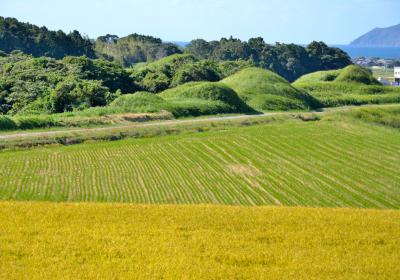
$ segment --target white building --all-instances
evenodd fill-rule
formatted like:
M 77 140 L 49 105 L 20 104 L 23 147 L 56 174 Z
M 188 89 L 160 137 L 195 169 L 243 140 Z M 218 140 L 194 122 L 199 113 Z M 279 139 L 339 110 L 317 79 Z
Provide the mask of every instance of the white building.
M 394 70 L 394 77 L 396 82 L 400 82 L 400 67 L 395 67 Z

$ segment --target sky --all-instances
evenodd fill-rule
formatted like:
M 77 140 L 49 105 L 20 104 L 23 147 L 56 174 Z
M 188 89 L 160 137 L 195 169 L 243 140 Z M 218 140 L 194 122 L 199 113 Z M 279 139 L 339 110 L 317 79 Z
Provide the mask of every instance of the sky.
M 0 16 L 17 18 L 18 20 L 46 27 L 51 30 L 61 30 L 68 32 L 75 29 L 92 38 L 107 34 L 114 34 L 121 37 L 132 33 L 136 33 L 155 36 L 167 41 L 188 41 L 198 38 L 213 40 L 231 36 L 244 40 L 260 36 L 270 43 L 278 42 L 291 43 L 308 43 L 314 40 L 323 41 L 330 44 L 347 44 L 361 35 L 376 27 L 385 27 L 400 24 L 400 0 L 67 0 L 0 0 Z

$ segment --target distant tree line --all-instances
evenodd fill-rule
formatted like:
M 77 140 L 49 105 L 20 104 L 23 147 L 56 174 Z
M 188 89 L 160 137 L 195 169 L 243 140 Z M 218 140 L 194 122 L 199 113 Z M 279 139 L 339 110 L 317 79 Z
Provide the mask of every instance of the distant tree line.
M 161 39 L 137 34 L 132 34 L 128 36 L 121 38 L 115 35 L 109 35 L 98 37 L 95 44 L 95 49 L 98 57 L 116 61 L 127 67 L 131 66 L 134 64 L 142 62 L 151 62 L 173 54 L 177 54 L 182 53 L 182 50 L 177 46 L 171 43 L 163 43 Z
M 23 23 L 13 18 L 8 18 L 0 17 L 0 50 L 7 52 L 18 50 L 36 57 L 44 56 L 56 58 L 62 58 L 66 56 L 80 56 L 84 55 L 88 57 L 94 58 L 95 54 L 93 44 L 89 39 L 84 37 L 76 30 L 68 34 L 67 34 L 60 30 L 58 31 L 50 31 L 45 27 L 40 27 L 27 23 Z
M 190 53 L 199 59 L 206 59 L 212 61 L 226 61 L 247 60 L 259 67 L 271 70 L 292 81 L 305 74 L 321 70 L 329 70 L 342 68 L 352 63 L 350 57 L 344 52 L 337 48 L 332 48 L 321 42 L 313 42 L 306 47 L 293 44 L 287 44 L 277 43 L 273 45 L 265 43 L 264 39 L 260 37 L 244 41 L 232 37 L 210 42 L 200 39 L 194 40 L 183 50 L 173 43 L 164 43 L 161 39 L 137 34 L 133 34 L 122 38 L 110 34 L 100 37 L 94 42 L 84 37 L 77 31 L 66 34 L 62 31 L 50 31 L 45 27 L 39 27 L 31 24 L 19 22 L 17 19 L 0 17 L 0 50 L 8 53 L 14 50 L 20 50 L 35 57 L 45 56 L 56 58 L 62 58 L 66 56 L 80 56 L 84 55 L 90 58 L 101 58 L 118 62 L 125 68 L 141 62 L 151 62 L 167 56 L 184 52 Z
M 185 50 L 190 53 L 201 59 L 209 59 L 218 61 L 235 60 L 241 59 L 250 61 L 257 66 L 274 71 L 287 79 L 287 80 L 292 81 L 305 74 L 312 72 L 323 70 L 339 69 L 352 64 L 350 57 L 341 49 L 328 47 L 324 42 L 313 42 L 306 47 L 304 47 L 294 44 L 286 44 L 278 43 L 274 45 L 267 44 L 262 37 L 253 38 L 246 42 L 231 37 L 230 39 L 223 38 L 219 41 L 214 41 L 208 42 L 202 39 L 192 40 Z

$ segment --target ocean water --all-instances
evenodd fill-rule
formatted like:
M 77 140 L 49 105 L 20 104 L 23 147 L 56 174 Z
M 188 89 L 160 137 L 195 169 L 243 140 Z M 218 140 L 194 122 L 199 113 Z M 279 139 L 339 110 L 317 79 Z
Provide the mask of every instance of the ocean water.
M 351 58 L 364 57 L 374 57 L 390 59 L 400 59 L 400 47 L 362 47 L 347 45 L 332 45 L 335 47 L 341 48 L 341 49 L 349 54 Z

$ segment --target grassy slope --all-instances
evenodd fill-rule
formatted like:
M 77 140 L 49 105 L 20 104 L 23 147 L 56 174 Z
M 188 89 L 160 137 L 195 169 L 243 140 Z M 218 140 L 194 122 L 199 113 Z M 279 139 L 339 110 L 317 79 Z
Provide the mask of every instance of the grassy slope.
M 225 79 L 221 82 L 227 85 L 237 92 L 240 97 L 250 106 L 258 110 L 278 110 L 303 109 L 314 108 L 319 106 L 318 102 L 312 97 L 306 93 L 291 86 L 285 79 L 270 71 L 258 68 L 247 68 Z
M 378 104 L 389 103 L 400 103 L 400 88 L 381 86 L 369 71 L 357 66 L 352 65 L 340 70 L 315 72 L 304 76 L 298 79 L 292 86 L 302 89 L 308 92 L 322 103 L 324 107 L 330 107 L 348 105 Z
M 219 83 L 205 82 L 191 82 L 163 92 L 158 95 L 163 98 L 173 106 L 172 111 L 187 110 L 198 111 L 198 113 L 192 111 L 191 115 L 211 114 L 222 113 L 239 113 L 252 112 L 253 110 L 246 105 L 239 97 L 236 92 L 227 86 Z
M 0 153 L 0 199 L 67 201 L 104 201 L 146 203 L 171 203 L 186 204 L 209 203 L 245 205 L 343 206 L 385 208 L 400 208 L 400 178 L 398 172 L 400 165 L 400 145 L 398 131 L 368 125 L 323 121 L 306 123 L 289 121 L 285 123 L 252 126 L 247 128 L 229 128 L 225 131 L 162 137 L 151 139 L 131 140 L 103 143 Z
M 282 208 L 260 207 L 256 208 L 219 206 L 140 206 L 109 204 L 67 204 L 2 202 L 0 206 L 0 279 L 21 279 L 29 275 L 29 279 L 183 279 L 363 279 L 395 279 L 399 274 L 400 242 L 398 236 L 400 229 L 400 213 L 396 211 L 382 211 L 366 210 Z

